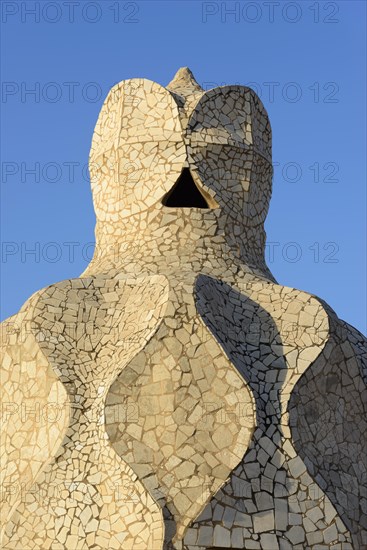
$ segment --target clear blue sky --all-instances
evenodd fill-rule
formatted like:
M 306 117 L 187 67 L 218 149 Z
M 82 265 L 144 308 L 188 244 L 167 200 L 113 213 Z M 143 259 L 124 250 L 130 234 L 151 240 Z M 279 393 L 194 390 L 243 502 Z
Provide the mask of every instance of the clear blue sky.
M 366 332 L 366 297 L 364 284 L 366 273 L 365 94 L 366 47 L 365 43 L 366 3 L 362 1 L 332 2 L 253 2 L 149 1 L 137 2 L 101 1 L 55 2 L 41 1 L 9 2 L 2 0 L 2 11 L 2 247 L 2 319 L 15 313 L 33 292 L 53 282 L 78 276 L 85 268 L 92 254 L 95 221 L 86 167 L 93 129 L 103 101 L 111 86 L 121 80 L 134 77 L 145 77 L 166 85 L 180 66 L 189 66 L 203 87 L 237 83 L 251 86 L 259 93 L 269 113 L 273 130 L 273 159 L 275 166 L 272 203 L 266 224 L 268 243 L 267 263 L 280 283 L 302 289 L 323 297 L 340 317 Z

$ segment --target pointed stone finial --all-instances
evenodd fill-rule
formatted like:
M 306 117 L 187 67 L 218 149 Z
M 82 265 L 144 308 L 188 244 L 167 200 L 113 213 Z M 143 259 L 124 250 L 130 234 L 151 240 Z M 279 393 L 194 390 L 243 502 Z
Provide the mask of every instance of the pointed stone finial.
M 172 91 L 176 91 L 185 89 L 189 92 L 194 93 L 204 91 L 197 82 L 191 70 L 187 67 L 181 67 L 177 72 L 172 80 L 166 87 L 168 89 Z

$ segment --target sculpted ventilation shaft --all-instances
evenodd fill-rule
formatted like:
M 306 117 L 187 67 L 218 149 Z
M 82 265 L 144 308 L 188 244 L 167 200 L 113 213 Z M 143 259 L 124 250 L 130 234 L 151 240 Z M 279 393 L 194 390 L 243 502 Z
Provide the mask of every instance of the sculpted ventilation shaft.
M 264 223 L 272 190 L 271 131 L 266 111 L 254 91 L 242 86 L 224 86 L 204 92 L 187 69 L 181 69 L 166 88 L 143 78 L 124 81 L 113 87 L 102 108 L 93 137 L 90 164 L 96 218 L 96 255 L 81 277 L 54 284 L 32 295 L 19 312 L 4 323 L 5 342 L 2 376 L 5 411 L 3 422 L 3 548 L 24 550 L 129 549 L 134 550 L 243 548 L 271 550 L 326 549 L 362 549 L 366 544 L 366 403 L 366 344 L 361 334 L 338 318 L 328 306 L 315 296 L 277 284 L 264 262 Z

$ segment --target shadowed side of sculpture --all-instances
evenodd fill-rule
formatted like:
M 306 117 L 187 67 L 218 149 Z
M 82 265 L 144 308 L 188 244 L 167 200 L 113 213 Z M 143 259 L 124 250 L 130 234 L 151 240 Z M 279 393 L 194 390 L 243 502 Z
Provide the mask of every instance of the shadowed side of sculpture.
M 364 337 L 356 330 L 344 323 L 339 323 L 334 317 L 332 337 L 321 355 L 295 386 L 289 405 L 290 424 L 296 450 L 303 459 L 308 461 L 315 479 L 327 494 L 351 533 L 356 548 L 367 548 L 367 510 L 365 506 L 367 495 L 367 389 L 363 382 L 367 375 L 367 354 L 363 347 Z
M 313 547 L 307 516 L 308 510 L 315 509 L 324 523 L 324 541 L 327 542 L 330 529 L 335 531 L 335 540 L 351 542 L 350 536 L 325 493 L 310 476 L 305 464 L 295 450 L 287 421 L 287 405 L 294 385 L 323 349 L 326 317 L 320 304 L 312 303 L 314 299 L 304 293 L 269 283 L 243 286 L 242 293 L 223 282 L 206 276 L 198 276 L 196 290 L 198 311 L 226 354 L 250 386 L 256 401 L 257 426 L 249 448 L 240 465 L 233 470 L 229 479 L 211 500 L 200 516 L 189 528 L 184 539 L 185 548 L 217 548 L 249 548 L 261 541 L 259 548 L 286 549 Z M 291 332 L 285 311 L 290 307 L 289 319 L 297 312 L 302 336 L 308 334 L 308 345 Z M 319 328 L 316 333 L 309 327 L 302 327 L 302 316 L 310 307 L 314 310 L 314 326 Z

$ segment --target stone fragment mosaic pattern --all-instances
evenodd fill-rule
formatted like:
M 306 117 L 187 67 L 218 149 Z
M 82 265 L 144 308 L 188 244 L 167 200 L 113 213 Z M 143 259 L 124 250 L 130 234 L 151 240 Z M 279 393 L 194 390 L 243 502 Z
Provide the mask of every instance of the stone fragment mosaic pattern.
M 234 548 L 269 550 L 357 550 L 367 548 L 367 340 L 314 295 L 277 284 L 264 261 L 265 221 L 271 195 L 271 131 L 267 113 L 254 91 L 238 85 L 202 90 L 186 67 L 165 87 L 145 79 L 131 79 L 117 84 L 107 96 L 95 128 L 89 160 L 96 219 L 96 250 L 92 261 L 80 278 L 59 282 L 35 293 L 17 314 L 2 323 L 2 402 L 1 491 L 2 547 L 6 550 L 85 550 L 89 549 L 194 550 Z

